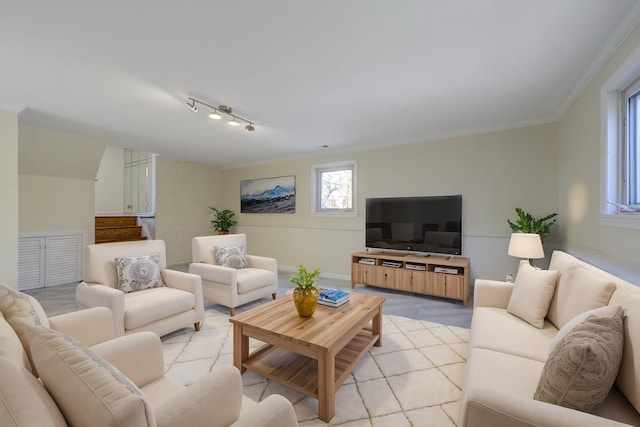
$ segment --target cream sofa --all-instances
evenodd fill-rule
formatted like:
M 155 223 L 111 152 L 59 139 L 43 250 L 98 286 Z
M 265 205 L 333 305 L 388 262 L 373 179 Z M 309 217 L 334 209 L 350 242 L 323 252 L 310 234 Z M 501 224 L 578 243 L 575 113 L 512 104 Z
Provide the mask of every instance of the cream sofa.
M 48 318 L 37 301 L 31 297 L 0 284 L 0 425 L 7 427 L 18 426 L 113 425 L 122 426 L 244 426 L 298 426 L 291 403 L 278 394 L 270 396 L 258 404 L 243 395 L 241 376 L 237 369 L 230 365 L 213 372 L 187 387 L 164 375 L 164 363 L 160 339 L 154 332 L 142 332 L 114 338 L 111 313 L 106 307 L 94 308 Z
M 473 316 L 460 413 L 460 426 L 472 427 L 483 426 L 603 426 L 640 425 L 640 288 L 562 251 L 554 251 L 548 270 L 556 270 L 558 274 L 550 305 L 541 329 L 507 312 L 514 287 L 513 283 L 478 279 L 475 283 Z M 620 306 L 623 310 L 623 331 L 624 347 L 621 364 L 613 387 L 601 406 L 592 414 L 533 399 L 554 337 L 575 316 L 601 305 Z

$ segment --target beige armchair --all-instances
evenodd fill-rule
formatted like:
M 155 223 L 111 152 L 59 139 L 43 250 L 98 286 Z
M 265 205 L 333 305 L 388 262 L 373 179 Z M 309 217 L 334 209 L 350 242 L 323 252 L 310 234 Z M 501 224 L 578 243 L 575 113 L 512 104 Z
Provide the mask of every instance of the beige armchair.
M 235 308 L 242 305 L 270 295 L 275 299 L 278 286 L 277 261 L 273 258 L 251 255 L 246 255 L 246 234 L 230 234 L 210 236 L 196 237 L 192 239 L 192 262 L 189 267 L 189 272 L 200 276 L 202 280 L 203 298 L 228 307 L 231 316 L 235 316 Z M 214 247 L 225 248 L 242 248 L 249 268 L 237 268 L 223 266 L 215 256 Z
M 141 331 L 151 331 L 161 336 L 189 325 L 194 325 L 196 330 L 200 330 L 200 324 L 205 318 L 201 280 L 198 275 L 166 269 L 166 252 L 164 240 L 147 240 L 142 241 L 108 243 L 88 245 L 86 255 L 85 280 L 78 285 L 76 291 L 76 298 L 79 308 L 106 307 L 113 313 L 114 335 L 118 336 Z M 165 286 L 127 292 L 119 289 L 119 280 L 115 257 L 137 257 L 150 256 L 159 253 L 157 266 Z
M 228 365 L 216 369 L 190 386 L 185 386 L 164 375 L 164 362 L 161 341 L 157 335 L 147 332 L 142 332 L 115 339 L 92 347 L 94 351 L 114 366 L 139 388 L 151 408 L 158 426 L 221 426 L 248 427 L 260 426 L 285 427 L 298 425 L 292 404 L 281 395 L 270 395 L 259 404 L 243 395 L 243 387 L 240 373 L 235 367 Z

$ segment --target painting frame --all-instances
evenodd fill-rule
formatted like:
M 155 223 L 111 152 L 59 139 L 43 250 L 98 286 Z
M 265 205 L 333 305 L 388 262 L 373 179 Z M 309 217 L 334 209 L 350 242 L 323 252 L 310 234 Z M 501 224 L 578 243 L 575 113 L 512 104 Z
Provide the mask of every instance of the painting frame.
M 296 196 L 295 175 L 243 180 L 241 181 L 240 196 L 241 213 L 280 213 L 291 214 L 295 213 L 296 201 Z

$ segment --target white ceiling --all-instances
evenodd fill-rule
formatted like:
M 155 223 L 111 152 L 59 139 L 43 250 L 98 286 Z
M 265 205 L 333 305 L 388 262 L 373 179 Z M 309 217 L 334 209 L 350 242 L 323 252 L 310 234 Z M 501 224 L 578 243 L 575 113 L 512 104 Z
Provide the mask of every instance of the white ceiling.
M 640 18 L 639 0 L 287 0 L 195 1 L 121 0 L 97 2 L 82 0 L 37 1 L 33 0 L 0 0 L 0 109 L 24 109 L 19 115 L 19 122 L 99 138 L 112 145 L 147 150 L 178 159 L 229 166 L 412 142 L 557 120 Z M 210 120 L 203 109 L 196 115 L 184 106 L 188 95 L 214 105 L 230 105 L 238 115 L 255 122 L 255 133 Z

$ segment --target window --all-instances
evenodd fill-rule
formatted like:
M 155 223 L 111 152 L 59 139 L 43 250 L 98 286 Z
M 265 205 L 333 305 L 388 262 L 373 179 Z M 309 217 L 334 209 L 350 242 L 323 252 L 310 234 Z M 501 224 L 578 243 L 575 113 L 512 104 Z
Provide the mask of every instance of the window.
M 602 128 L 602 211 L 601 221 L 604 225 L 618 227 L 640 229 L 640 49 L 637 49 L 610 77 L 601 88 Z
M 312 180 L 313 184 L 312 211 L 315 214 L 324 214 L 333 215 L 352 216 L 356 214 L 356 205 L 357 195 L 356 191 L 357 173 L 357 165 L 356 161 L 346 161 L 342 162 L 317 165 L 312 167 Z
M 622 193 L 622 202 L 637 211 L 640 210 L 640 106 L 640 81 L 634 84 L 625 92 L 626 122 L 624 145 L 622 148 L 623 158 L 622 167 L 624 168 L 621 185 Z

